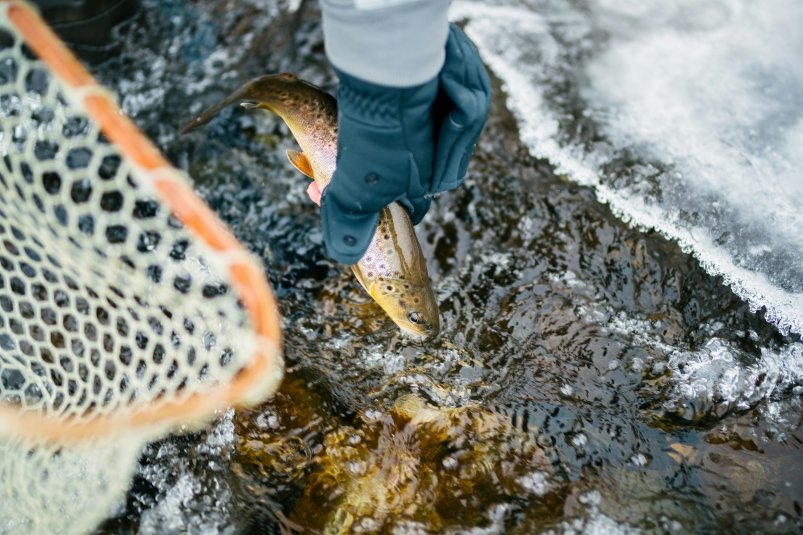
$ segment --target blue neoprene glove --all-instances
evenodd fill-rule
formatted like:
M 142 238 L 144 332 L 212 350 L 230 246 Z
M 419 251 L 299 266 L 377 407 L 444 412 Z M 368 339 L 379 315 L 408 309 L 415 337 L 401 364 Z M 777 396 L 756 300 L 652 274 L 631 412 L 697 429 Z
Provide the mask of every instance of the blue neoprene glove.
M 330 257 L 347 264 L 355 264 L 365 252 L 375 231 L 382 208 L 397 200 L 409 210 L 414 224 L 418 223 L 428 211 L 432 194 L 458 187 L 462 183 L 471 154 L 488 115 L 491 92 L 487 74 L 474 45 L 456 26 L 451 25 L 443 67 L 438 77 L 421 85 L 403 88 L 388 87 L 371 83 L 338 71 L 340 82 L 338 97 L 338 157 L 336 170 L 322 197 L 322 217 L 325 243 Z

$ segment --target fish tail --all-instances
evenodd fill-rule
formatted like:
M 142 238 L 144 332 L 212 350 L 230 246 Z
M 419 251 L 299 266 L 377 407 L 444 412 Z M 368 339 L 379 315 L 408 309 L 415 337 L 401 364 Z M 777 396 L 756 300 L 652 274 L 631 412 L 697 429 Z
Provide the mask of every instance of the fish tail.
M 255 86 L 261 79 L 256 79 L 245 84 L 221 101 L 209 108 L 182 128 L 181 134 L 185 134 L 207 123 L 218 113 L 223 109 L 241 100 L 250 99 L 254 94 Z

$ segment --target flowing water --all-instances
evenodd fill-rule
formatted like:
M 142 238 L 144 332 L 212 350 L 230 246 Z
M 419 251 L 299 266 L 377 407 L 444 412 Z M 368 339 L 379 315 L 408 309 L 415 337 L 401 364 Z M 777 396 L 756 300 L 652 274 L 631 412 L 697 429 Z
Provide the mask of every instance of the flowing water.
M 287 378 L 275 398 L 256 408 L 227 412 L 202 432 L 170 438 L 145 447 L 126 503 L 99 530 L 105 533 L 277 533 L 281 531 L 423 533 L 791 532 L 802 530 L 801 394 L 803 390 L 803 345 L 800 340 L 801 253 L 797 204 L 801 182 L 792 164 L 800 161 L 799 116 L 781 110 L 800 98 L 800 69 L 780 73 L 786 54 L 775 55 L 741 75 L 766 84 L 752 89 L 779 101 L 777 114 L 759 106 L 744 128 L 702 144 L 709 132 L 735 125 L 713 109 L 718 93 L 691 103 L 670 100 L 683 86 L 678 58 L 693 56 L 683 32 L 707 44 L 705 61 L 726 71 L 731 24 L 740 29 L 746 48 L 779 17 L 760 17 L 738 2 L 682 2 L 683 10 L 648 3 L 510 2 L 456 2 L 452 7 L 494 71 L 494 108 L 462 189 L 439 196 L 418 230 L 442 313 L 442 336 L 425 346 L 403 338 L 345 269 L 324 257 L 317 209 L 305 196 L 306 180 L 285 161 L 284 150 L 296 147 L 285 125 L 267 113 L 229 109 L 204 129 L 180 138 L 179 127 L 248 79 L 268 72 L 289 71 L 331 90 L 337 83 L 323 53 L 319 14 L 313 1 L 151 1 L 121 33 L 121 51 L 93 72 L 120 95 L 121 105 L 176 165 L 190 172 L 198 191 L 263 263 L 279 299 L 286 337 Z M 640 85 L 634 72 L 650 45 L 662 48 L 667 64 L 653 67 L 672 79 Z M 745 158 L 724 168 L 732 183 L 715 171 L 728 143 Z M 743 197 L 752 179 L 750 164 L 775 178 Z M 703 132 L 664 135 L 686 119 Z M 750 93 L 730 102 L 734 114 L 757 98 Z M 774 0 L 768 10 L 790 3 Z

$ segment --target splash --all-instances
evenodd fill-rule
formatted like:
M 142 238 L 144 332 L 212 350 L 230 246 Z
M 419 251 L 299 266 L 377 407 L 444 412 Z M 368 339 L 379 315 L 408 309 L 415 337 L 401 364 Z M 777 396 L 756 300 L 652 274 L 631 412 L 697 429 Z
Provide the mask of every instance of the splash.
M 677 382 L 664 407 L 666 411 L 680 414 L 689 418 L 708 412 L 720 416 L 732 410 L 744 411 L 753 408 L 761 401 L 777 396 L 803 382 L 803 345 L 795 344 L 788 346 L 777 352 L 762 348 L 760 357 L 753 363 L 743 366 L 738 364 L 746 358 L 732 345 L 718 338 L 711 338 L 700 351 L 690 352 L 674 351 L 666 362 Z

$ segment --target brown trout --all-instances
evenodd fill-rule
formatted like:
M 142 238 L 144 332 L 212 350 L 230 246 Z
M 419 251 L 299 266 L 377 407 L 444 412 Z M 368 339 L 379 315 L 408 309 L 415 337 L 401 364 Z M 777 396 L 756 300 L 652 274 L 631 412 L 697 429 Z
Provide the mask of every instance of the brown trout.
M 366 252 L 352 269 L 361 285 L 402 330 L 418 337 L 431 338 L 439 333 L 439 314 L 437 302 L 431 287 L 424 258 L 407 210 L 397 202 L 384 208 L 380 216 L 378 227 Z M 269 110 L 282 118 L 291 131 L 302 151 L 287 150 L 287 155 L 293 165 L 301 172 L 315 181 L 321 191 L 328 185 L 335 170 L 337 151 L 337 103 L 333 97 L 321 89 L 288 73 L 260 77 L 249 82 L 190 122 L 181 132 L 185 133 L 204 124 L 225 107 L 237 103 L 248 109 L 259 108 Z

